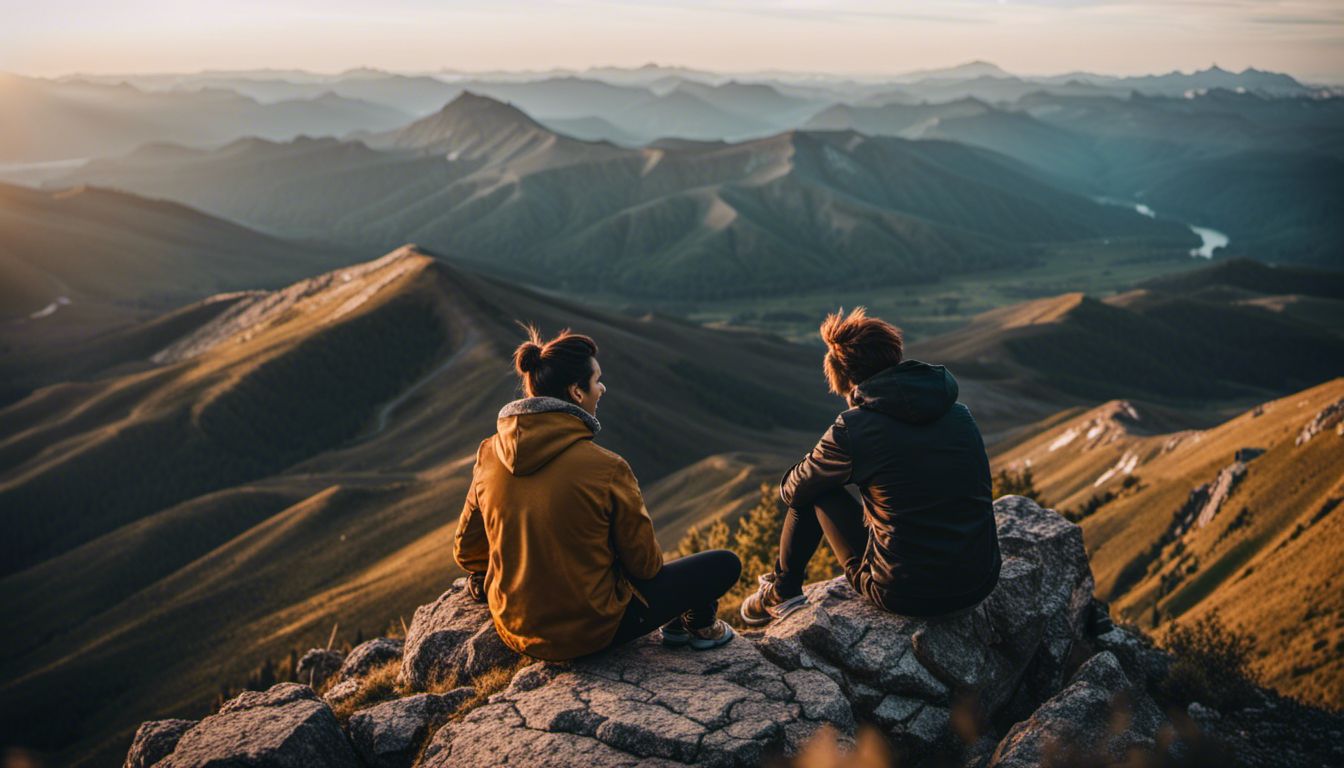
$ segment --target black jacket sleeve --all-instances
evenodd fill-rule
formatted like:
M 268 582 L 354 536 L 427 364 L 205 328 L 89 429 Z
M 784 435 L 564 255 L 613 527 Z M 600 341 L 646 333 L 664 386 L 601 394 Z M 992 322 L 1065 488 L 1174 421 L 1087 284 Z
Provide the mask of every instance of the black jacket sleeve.
M 846 486 L 851 480 L 852 468 L 847 431 L 842 418 L 837 418 L 808 455 L 783 476 L 780 486 L 780 498 L 788 506 L 804 509 L 809 507 L 816 498 L 828 491 Z

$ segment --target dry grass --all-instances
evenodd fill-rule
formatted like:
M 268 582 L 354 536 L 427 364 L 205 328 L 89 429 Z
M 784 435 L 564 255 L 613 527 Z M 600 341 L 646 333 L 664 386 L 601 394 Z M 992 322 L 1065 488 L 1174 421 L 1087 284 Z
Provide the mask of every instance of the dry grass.
M 381 702 L 407 695 L 398 684 L 397 680 L 400 670 L 400 660 L 393 659 L 372 668 L 366 676 L 362 678 L 358 693 L 333 705 L 332 711 L 343 725 L 355 712 Z M 330 686 L 330 682 L 324 688 L 323 694 Z

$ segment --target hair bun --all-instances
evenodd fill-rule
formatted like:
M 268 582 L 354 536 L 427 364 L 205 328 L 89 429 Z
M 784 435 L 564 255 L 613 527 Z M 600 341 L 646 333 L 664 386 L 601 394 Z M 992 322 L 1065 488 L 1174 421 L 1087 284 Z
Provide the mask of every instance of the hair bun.
M 525 341 L 517 349 L 514 356 L 515 367 L 520 374 L 527 374 L 537 369 L 541 362 L 543 349 L 540 345 L 532 341 Z

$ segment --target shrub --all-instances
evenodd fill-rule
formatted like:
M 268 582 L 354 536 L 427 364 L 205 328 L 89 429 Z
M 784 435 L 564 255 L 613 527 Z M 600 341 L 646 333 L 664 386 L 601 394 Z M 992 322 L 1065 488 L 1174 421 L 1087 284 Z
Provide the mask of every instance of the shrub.
M 1031 468 L 1027 466 L 1018 472 L 1011 472 L 1007 469 L 1002 469 L 994 476 L 992 494 L 995 499 L 1007 495 L 1020 495 L 1031 499 L 1043 507 L 1049 507 L 1048 503 L 1034 484 L 1034 479 Z
M 1170 670 L 1159 691 L 1163 697 L 1184 704 L 1194 701 L 1222 710 L 1243 708 L 1254 700 L 1256 682 L 1249 665 L 1257 648 L 1254 634 L 1227 627 L 1216 610 L 1188 624 L 1173 622 L 1166 632 L 1163 644 L 1174 658 Z
M 779 500 L 778 487 L 762 484 L 756 505 L 740 517 L 733 526 L 722 520 L 716 521 L 706 528 L 694 526 L 684 535 L 676 551 L 683 556 L 708 549 L 727 548 L 736 552 L 743 564 L 741 581 L 719 601 L 719 613 L 722 618 L 736 622 L 742 600 L 756 589 L 758 575 L 772 571 L 776 560 L 783 523 L 787 510 Z M 830 547 L 823 541 L 809 563 L 808 576 L 813 581 L 830 578 L 843 572 Z

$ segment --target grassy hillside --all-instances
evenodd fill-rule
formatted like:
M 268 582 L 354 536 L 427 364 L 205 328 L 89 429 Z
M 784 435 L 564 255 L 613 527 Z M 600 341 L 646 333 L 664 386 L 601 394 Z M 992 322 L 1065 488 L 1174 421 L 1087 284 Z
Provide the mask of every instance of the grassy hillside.
M 215 293 L 250 288 L 272 288 L 355 259 L 351 252 L 337 246 L 318 246 L 279 239 L 174 203 L 86 186 L 54 193 L 0 184 L 0 403 L 7 403 L 41 383 L 81 377 L 137 350 L 147 357 L 145 346 L 207 316 L 228 306 L 217 302 L 137 330 L 140 341 L 125 335 L 132 325 L 170 309 Z
M 38 748 L 58 763 L 101 764 L 121 759 L 135 724 L 150 717 L 204 714 L 220 686 L 240 684 L 260 661 L 326 641 L 334 623 L 340 639 L 369 636 L 437 594 L 452 579 L 451 535 L 476 447 L 493 429 L 495 412 L 517 392 L 507 356 L 521 336 L 514 320 L 537 321 L 547 332 L 570 325 L 598 339 L 609 391 L 602 404 L 602 444 L 625 455 L 643 483 L 662 545 L 670 550 L 691 523 L 737 513 L 754 501 L 759 485 L 806 451 L 840 403 L 825 394 L 815 351 L 762 335 L 715 331 L 664 317 L 609 314 L 464 272 L 409 247 L 373 262 L 310 279 L 280 291 L 249 294 L 156 351 L 154 364 L 45 388 L 0 411 L 3 507 L 10 532 L 0 609 L 26 628 L 0 643 L 2 739 Z
M 1337 706 L 1344 692 L 1344 595 L 1339 588 L 1338 561 L 1344 554 L 1344 520 L 1339 513 L 1344 491 L 1339 468 L 1344 465 L 1344 444 L 1338 424 L 1344 412 L 1344 379 L 1338 378 L 1302 392 L 1261 404 L 1218 426 L 1206 429 L 1179 429 L 1182 416 L 1136 402 L 1112 402 L 1044 425 L 1029 438 L 996 453 L 996 468 L 1031 469 L 1037 485 L 1050 504 L 1081 518 L 1099 595 L 1110 599 L 1118 616 L 1162 632 L 1172 621 L 1193 619 L 1214 611 L 1259 637 L 1258 671 L 1272 686 L 1320 705 Z M 1314 421 L 1323 425 L 1319 432 L 1304 440 L 1304 429 Z

